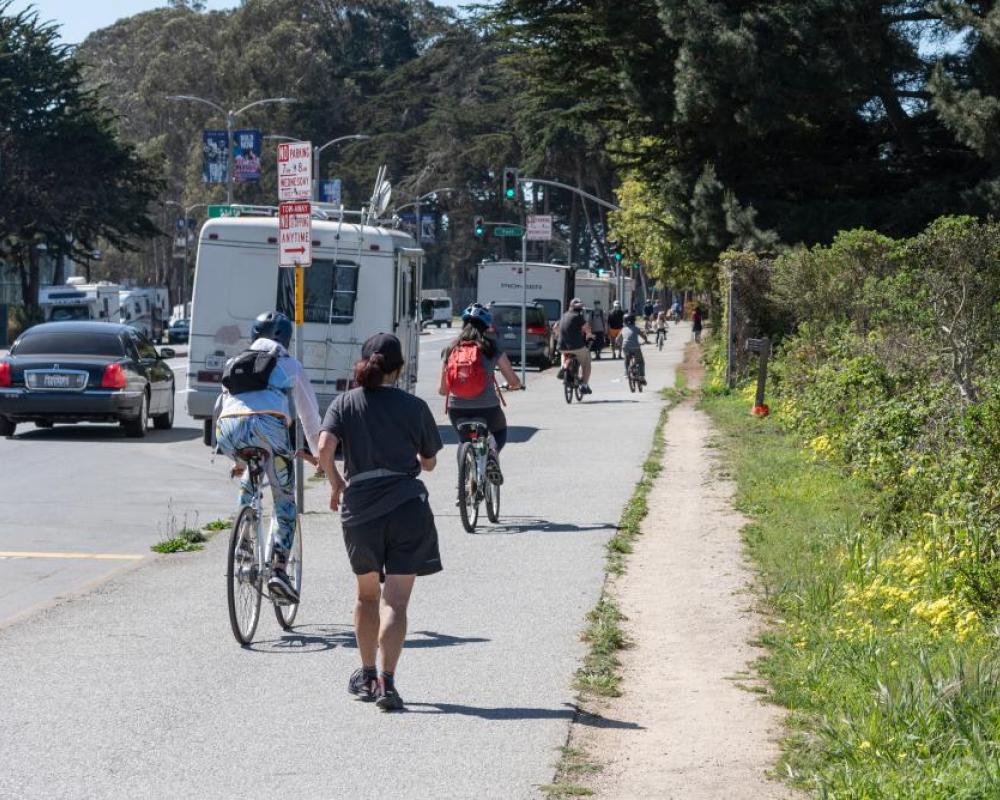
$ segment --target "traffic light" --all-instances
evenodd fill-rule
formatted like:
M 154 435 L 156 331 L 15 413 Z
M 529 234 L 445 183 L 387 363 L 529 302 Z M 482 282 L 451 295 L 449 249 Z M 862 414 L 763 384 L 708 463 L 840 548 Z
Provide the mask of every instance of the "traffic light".
M 620 265 L 624 257 L 621 245 L 616 241 L 609 241 L 608 244 L 611 258 L 615 265 Z
M 517 168 L 505 167 L 503 175 L 503 197 L 506 202 L 517 202 L 519 195 L 519 187 L 518 180 L 519 174 Z
M 480 237 L 484 237 L 486 232 L 485 221 L 483 217 L 476 217 L 474 220 L 474 230 L 475 236 Z

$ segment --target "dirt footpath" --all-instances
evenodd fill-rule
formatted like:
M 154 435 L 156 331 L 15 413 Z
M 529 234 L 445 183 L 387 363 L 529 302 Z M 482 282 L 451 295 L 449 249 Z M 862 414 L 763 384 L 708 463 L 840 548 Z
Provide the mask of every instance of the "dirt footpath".
M 649 496 L 649 512 L 624 576 L 612 589 L 627 619 L 626 631 L 633 646 L 623 652 L 623 696 L 598 709 L 603 717 L 635 723 L 638 727 L 574 727 L 570 745 L 584 749 L 603 769 L 585 784 L 599 797 L 704 800 L 765 800 L 796 796 L 768 774 L 780 754 L 776 742 L 781 734 L 782 712 L 746 688 L 751 664 L 762 652 L 749 644 L 761 626 L 749 588 L 752 576 L 745 561 L 740 532 L 745 520 L 731 509 L 733 486 L 717 477 L 714 451 L 709 447 L 713 432 L 709 419 L 690 399 L 671 413 L 665 432 L 664 468 Z M 689 386 L 700 386 L 700 368 L 690 347 L 685 365 Z

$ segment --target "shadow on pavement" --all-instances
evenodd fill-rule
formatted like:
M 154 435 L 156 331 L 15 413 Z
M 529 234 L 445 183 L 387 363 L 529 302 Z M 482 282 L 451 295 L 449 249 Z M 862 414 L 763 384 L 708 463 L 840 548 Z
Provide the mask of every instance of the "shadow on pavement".
M 261 653 L 322 652 L 337 648 L 356 649 L 356 642 L 353 627 L 346 625 L 314 625 L 297 626 L 275 639 L 257 641 L 243 649 Z M 484 643 L 492 640 L 481 637 L 467 637 L 453 636 L 432 631 L 413 631 L 408 634 L 405 644 L 406 649 L 414 649 L 459 646 L 465 644 Z
M 455 714 L 475 717 L 487 720 L 498 720 L 563 719 L 587 726 L 605 728 L 640 730 L 644 728 L 636 723 L 612 719 L 580 712 L 575 705 L 565 704 L 563 708 L 552 709 L 536 708 L 500 707 L 492 708 L 443 703 L 430 703 L 408 702 L 405 707 L 412 713 L 423 714 Z
M 508 444 L 516 444 L 528 442 L 540 429 L 535 426 L 508 426 Z M 451 425 L 439 425 L 438 429 L 444 445 L 457 445 L 459 441 L 457 433 Z
M 638 400 L 631 399 L 595 400 L 588 399 L 581 402 L 580 404 L 585 406 L 607 404 L 623 404 L 638 403 Z
M 166 431 L 154 430 L 151 425 L 145 438 L 136 438 L 126 437 L 121 427 L 116 425 L 70 424 L 61 425 L 57 424 L 51 428 L 30 428 L 15 435 L 13 439 L 28 441 L 35 440 L 69 442 L 91 442 L 96 441 L 134 444 L 153 443 L 172 443 L 199 439 L 203 436 L 201 427 L 193 428 L 176 427 Z
M 481 533 L 506 534 L 535 533 L 573 533 L 603 531 L 613 531 L 617 529 L 617 525 L 610 523 L 599 523 L 581 524 L 561 522 L 555 522 L 538 518 L 514 517 L 503 521 L 499 524 L 483 528 Z

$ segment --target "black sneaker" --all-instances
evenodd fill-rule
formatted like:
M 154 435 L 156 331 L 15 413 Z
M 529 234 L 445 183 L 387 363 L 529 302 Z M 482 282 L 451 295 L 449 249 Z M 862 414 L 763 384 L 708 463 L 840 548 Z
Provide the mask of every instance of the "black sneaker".
M 268 589 L 272 599 L 279 605 L 296 605 L 299 601 L 299 596 L 285 571 L 282 567 L 275 567 L 268 582 Z
M 490 455 L 487 460 L 486 465 L 486 471 L 487 479 L 492 483 L 498 486 L 503 485 L 504 479 L 497 457 Z
M 348 687 L 348 692 L 359 697 L 359 699 L 365 702 L 370 702 L 375 701 L 378 696 L 378 690 L 379 684 L 378 677 L 374 675 L 370 677 L 366 678 L 363 669 L 358 669 L 350 676 Z
M 402 699 L 394 687 L 386 687 L 380 683 L 376 702 L 376 706 L 383 711 L 389 712 L 392 711 L 400 711 L 404 709 L 404 704 Z
M 584 395 L 589 395 L 593 393 L 593 392 L 589 385 L 583 384 L 581 387 L 581 393 Z

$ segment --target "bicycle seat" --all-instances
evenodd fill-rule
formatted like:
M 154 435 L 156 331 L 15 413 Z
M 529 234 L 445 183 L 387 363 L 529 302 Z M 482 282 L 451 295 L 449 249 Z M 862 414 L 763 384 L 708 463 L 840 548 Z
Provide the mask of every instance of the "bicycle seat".
M 262 448 L 256 447 L 239 448 L 235 452 L 235 456 L 238 460 L 246 462 L 264 462 L 269 456 L 268 451 Z
M 457 430 L 462 438 L 469 438 L 473 433 L 477 436 L 484 435 L 488 432 L 488 425 L 485 419 L 479 418 L 472 418 L 460 421 L 457 425 Z

